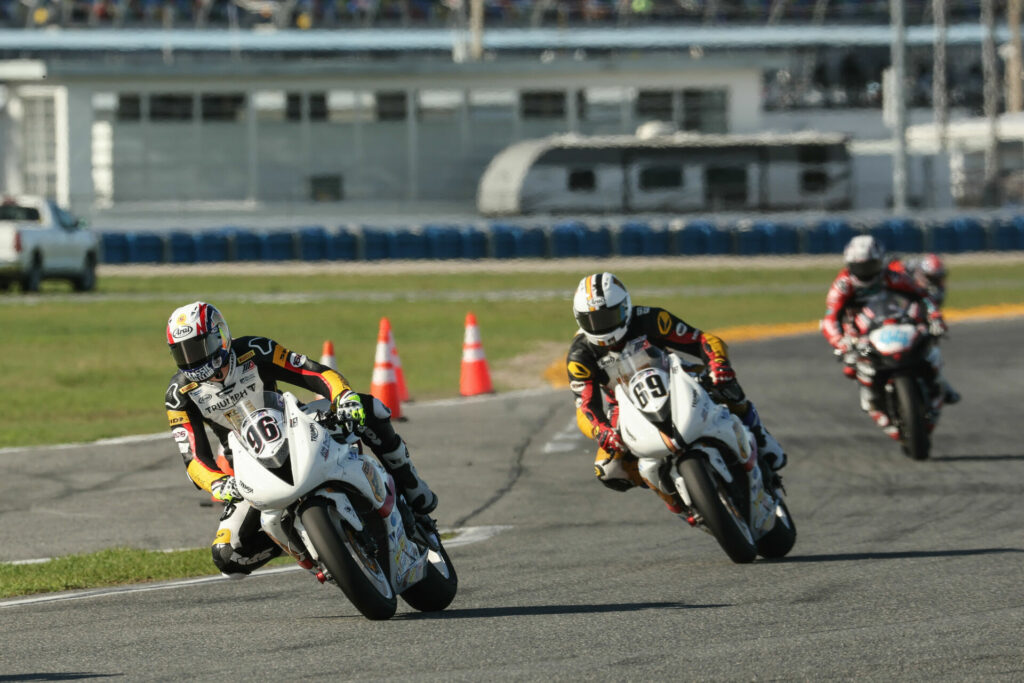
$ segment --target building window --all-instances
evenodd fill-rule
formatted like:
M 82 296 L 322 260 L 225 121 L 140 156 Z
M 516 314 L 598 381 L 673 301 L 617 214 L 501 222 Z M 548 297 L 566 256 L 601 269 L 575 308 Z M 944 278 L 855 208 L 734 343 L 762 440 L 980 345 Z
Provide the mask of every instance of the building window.
M 640 90 L 635 100 L 635 114 L 638 119 L 674 122 L 674 116 L 672 100 L 672 92 L 668 90 Z
M 157 94 L 150 97 L 150 119 L 154 121 L 186 121 L 193 119 L 193 94 Z
M 332 122 L 341 123 L 366 122 L 373 121 L 374 115 L 374 100 L 371 93 L 365 92 L 343 90 L 329 91 L 327 103 L 329 112 L 329 118 Z
M 565 91 L 525 91 L 520 94 L 520 106 L 521 114 L 524 119 L 564 119 L 566 115 Z
M 640 190 L 648 191 L 652 191 L 681 188 L 683 184 L 683 176 L 681 167 L 675 166 L 654 166 L 641 169 L 639 181 Z
M 727 103 L 727 91 L 723 89 L 707 90 L 687 89 L 682 92 L 683 110 L 683 129 L 708 133 L 726 133 L 728 128 L 726 107 Z
M 568 189 L 573 192 L 593 192 L 596 186 L 595 172 L 591 169 L 573 169 L 569 171 L 568 180 Z
M 826 172 L 819 170 L 808 170 L 801 173 L 801 188 L 804 193 L 815 194 L 823 193 L 828 189 L 829 183 L 829 178 Z
M 327 120 L 327 98 L 326 93 L 308 93 L 308 104 L 309 108 L 308 115 L 310 121 L 323 121 Z M 286 99 L 286 104 L 285 109 L 286 119 L 290 121 L 299 121 L 302 117 L 302 100 L 304 96 L 302 93 L 288 93 Z
M 201 116 L 204 121 L 218 121 L 235 122 L 243 119 L 246 103 L 244 94 L 202 94 L 201 99 Z
M 116 114 L 117 121 L 137 121 L 141 120 L 141 96 L 137 94 L 119 94 L 117 99 Z
M 463 92 L 456 90 L 422 90 L 417 93 L 417 114 L 420 121 L 447 121 L 454 120 L 463 103 Z
M 407 115 L 407 93 L 404 91 L 383 91 L 375 93 L 376 103 L 376 116 L 378 121 L 398 121 L 405 120 Z

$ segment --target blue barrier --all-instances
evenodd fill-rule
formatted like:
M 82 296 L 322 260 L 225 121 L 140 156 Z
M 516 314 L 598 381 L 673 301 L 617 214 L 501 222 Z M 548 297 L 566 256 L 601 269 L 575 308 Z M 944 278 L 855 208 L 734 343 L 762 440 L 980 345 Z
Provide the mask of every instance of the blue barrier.
M 462 258 L 471 259 L 477 259 L 486 258 L 488 249 L 487 240 L 487 236 L 481 231 L 475 228 L 470 227 L 460 230 L 461 250 L 461 254 Z
M 630 222 L 622 225 L 619 231 L 617 254 L 628 256 L 664 255 L 670 253 L 669 234 L 665 229 L 654 229 L 648 223 Z
M 170 232 L 167 237 L 169 263 L 195 263 L 198 259 L 198 253 L 196 241 L 196 234 L 187 232 Z
M 303 260 L 312 260 L 310 261 L 322 260 L 330 258 L 329 247 L 329 237 L 325 228 L 321 226 L 309 226 L 298 229 L 299 258 Z
M 226 227 L 218 231 L 228 239 L 230 259 L 234 261 L 257 261 L 261 259 L 261 244 L 259 235 L 255 232 L 250 230 L 236 227 Z
M 707 221 L 696 221 L 687 225 L 676 234 L 675 252 L 684 255 L 704 255 L 727 254 L 732 252 L 731 237 L 728 232 L 721 230 L 714 224 Z
M 760 255 L 767 252 L 767 243 L 765 235 L 763 231 L 751 227 L 739 229 L 734 231 L 734 235 L 735 253 L 742 255 Z
M 428 252 L 427 241 L 424 233 L 402 228 L 389 231 L 387 237 L 391 258 L 416 260 L 428 258 Z
M 164 241 L 161 235 L 150 233 L 129 233 L 127 238 L 128 250 L 128 261 L 134 263 L 164 263 Z
M 984 250 L 986 245 L 986 234 L 982 223 L 977 219 L 969 217 L 963 217 L 952 220 L 950 223 L 953 233 L 954 244 L 957 251 L 963 252 Z
M 551 233 L 551 252 L 553 258 L 562 258 L 577 257 L 583 255 L 584 243 L 587 238 L 587 227 L 580 221 L 566 221 L 554 224 Z
M 341 228 L 334 233 L 328 236 L 328 258 L 332 260 L 356 260 L 358 257 L 358 240 L 356 236 L 345 228 Z
M 267 261 L 278 261 L 293 260 L 295 257 L 295 240 L 294 233 L 287 231 L 276 231 L 265 233 L 260 236 L 260 255 L 262 260 Z
M 127 235 L 124 233 L 103 233 L 100 235 L 101 253 L 101 258 L 103 263 L 114 264 L 120 264 L 129 261 L 129 252 Z
M 613 252 L 613 244 L 611 231 L 609 227 L 605 225 L 589 228 L 585 228 L 581 239 L 580 248 L 580 255 L 602 258 L 611 256 Z
M 391 257 L 390 248 L 387 232 L 379 229 L 369 228 L 364 228 L 362 232 L 363 240 L 363 258 L 366 260 L 377 260 L 386 259 Z
M 427 245 L 427 257 L 431 259 L 456 259 L 462 257 L 462 237 L 458 228 L 446 226 L 428 225 L 423 230 Z
M 918 253 L 924 251 L 924 231 L 916 222 L 905 218 L 892 218 L 870 228 L 869 232 L 886 250 L 907 253 Z
M 990 238 L 992 247 L 997 250 L 1024 250 L 1024 216 L 1019 216 L 1010 220 L 1002 219 L 995 222 L 991 229 Z
M 207 230 L 195 234 L 194 240 L 196 256 L 196 262 L 223 262 L 229 260 L 229 239 L 227 234 L 222 231 Z
M 771 221 L 755 222 L 750 231 L 759 235 L 760 253 L 769 254 L 794 254 L 799 252 L 799 234 L 795 227 L 787 224 L 777 223 Z
M 804 235 L 804 252 L 813 254 L 842 253 L 846 245 L 858 232 L 846 221 L 832 219 L 822 221 L 808 229 Z

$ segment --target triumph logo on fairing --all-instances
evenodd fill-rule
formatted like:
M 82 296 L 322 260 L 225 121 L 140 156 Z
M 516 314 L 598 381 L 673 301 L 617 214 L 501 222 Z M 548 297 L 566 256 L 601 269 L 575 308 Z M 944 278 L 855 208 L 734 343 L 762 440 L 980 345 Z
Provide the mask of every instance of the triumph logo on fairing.
M 204 410 L 209 413 L 228 408 L 232 406 L 240 399 L 246 395 L 247 391 L 245 389 L 231 394 L 228 397 L 221 400 L 216 403 L 209 406 L 205 406 Z

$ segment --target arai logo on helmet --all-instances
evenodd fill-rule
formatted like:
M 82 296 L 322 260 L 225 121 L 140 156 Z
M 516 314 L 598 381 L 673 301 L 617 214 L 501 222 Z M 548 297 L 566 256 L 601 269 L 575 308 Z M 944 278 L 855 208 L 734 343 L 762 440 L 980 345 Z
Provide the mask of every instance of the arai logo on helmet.
M 179 339 L 187 336 L 193 333 L 194 329 L 191 325 L 184 325 L 174 329 L 172 332 L 172 337 Z

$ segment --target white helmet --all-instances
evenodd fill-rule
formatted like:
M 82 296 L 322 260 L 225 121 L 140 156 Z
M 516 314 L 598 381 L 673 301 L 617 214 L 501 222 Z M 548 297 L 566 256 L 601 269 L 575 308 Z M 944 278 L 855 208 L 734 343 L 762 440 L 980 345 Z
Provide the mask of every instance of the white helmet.
M 609 272 L 603 272 L 584 277 L 580 282 L 575 293 L 573 304 L 574 315 L 580 328 L 590 343 L 599 346 L 608 346 L 619 342 L 624 338 L 631 319 L 632 309 L 630 295 L 619 279 Z
M 871 235 L 860 235 L 855 237 L 849 242 L 844 251 L 844 262 L 856 286 L 861 287 L 867 287 L 873 285 L 877 280 L 883 268 L 884 250 Z
M 174 310 L 167 322 L 166 335 L 172 356 L 178 367 L 190 381 L 199 382 L 207 380 L 228 361 L 230 354 L 231 336 L 224 317 L 214 306 L 204 302 L 197 301 Z

